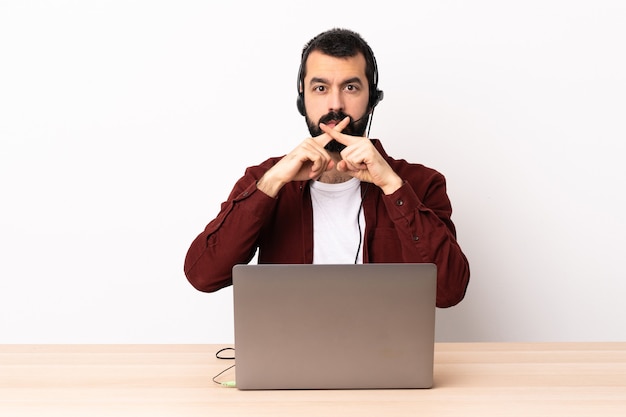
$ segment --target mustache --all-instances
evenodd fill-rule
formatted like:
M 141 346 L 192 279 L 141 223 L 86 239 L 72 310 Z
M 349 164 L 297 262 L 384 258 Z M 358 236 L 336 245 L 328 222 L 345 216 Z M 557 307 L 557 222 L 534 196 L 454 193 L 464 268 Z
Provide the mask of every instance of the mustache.
M 327 124 L 332 121 L 338 122 L 342 120 L 346 117 L 350 117 L 350 123 L 352 123 L 352 118 L 343 112 L 341 111 L 338 112 L 332 111 L 321 117 L 318 123 L 318 125 L 321 123 Z
M 347 117 L 351 118 L 350 119 L 349 126 L 359 122 L 368 116 L 367 112 L 363 117 L 355 120 L 352 117 L 341 111 L 338 112 L 332 111 L 323 116 L 319 119 L 318 126 L 320 122 L 321 123 L 327 124 L 332 121 L 339 122 Z

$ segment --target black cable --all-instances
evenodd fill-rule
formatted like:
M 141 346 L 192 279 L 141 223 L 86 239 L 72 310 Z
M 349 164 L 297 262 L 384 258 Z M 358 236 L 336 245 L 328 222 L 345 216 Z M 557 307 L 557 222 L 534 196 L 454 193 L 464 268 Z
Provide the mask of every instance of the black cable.
M 227 347 L 219 350 L 215 353 L 216 358 L 222 360 L 235 360 L 235 354 L 234 356 L 235 349 L 231 347 Z M 213 382 L 219 385 L 226 386 L 230 386 L 228 387 L 234 386 L 234 381 L 225 382 L 221 382 L 217 381 L 217 378 L 229 370 L 235 367 L 235 363 L 220 372 L 212 378 Z M 234 355 L 230 356 L 225 356 L 221 354 L 226 351 L 232 351 Z
M 217 359 L 230 360 L 234 360 L 235 358 L 234 354 L 235 350 L 235 349 L 231 347 L 227 347 L 219 350 L 215 353 L 215 355 Z M 225 351 L 232 351 L 234 355 L 230 356 L 221 356 L 219 355 Z
M 362 195 L 361 201 L 357 215 L 357 224 L 359 231 L 359 241 L 355 257 L 354 264 L 357 264 L 358 260 L 358 256 L 363 242 L 363 232 L 361 231 L 360 216 L 361 212 L 363 208 L 363 202 L 369 186 L 369 183 L 366 183 L 365 188 Z
M 361 212 L 363 207 L 363 201 L 366 193 L 370 183 L 367 183 L 361 199 L 361 203 L 357 215 L 357 223 L 359 230 L 359 242 L 355 258 L 354 264 L 357 264 L 358 260 L 358 255 L 361 249 L 363 238 L 363 233 L 361 232 L 360 217 Z M 374 111 L 375 107 L 372 109 L 368 123 L 367 133 L 366 137 L 369 138 L 370 136 L 370 131 L 373 119 Z
M 368 123 L 367 133 L 366 137 L 369 138 L 370 138 L 370 132 L 373 118 L 374 112 L 374 108 L 372 108 L 372 109 Z

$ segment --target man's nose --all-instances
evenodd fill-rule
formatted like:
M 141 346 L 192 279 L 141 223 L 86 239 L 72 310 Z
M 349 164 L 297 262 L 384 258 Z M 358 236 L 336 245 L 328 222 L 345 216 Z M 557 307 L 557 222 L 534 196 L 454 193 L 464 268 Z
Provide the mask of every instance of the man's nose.
M 332 111 L 336 112 L 343 111 L 344 109 L 343 99 L 341 94 L 341 90 L 334 89 L 329 95 L 328 93 L 328 107 L 329 111 Z

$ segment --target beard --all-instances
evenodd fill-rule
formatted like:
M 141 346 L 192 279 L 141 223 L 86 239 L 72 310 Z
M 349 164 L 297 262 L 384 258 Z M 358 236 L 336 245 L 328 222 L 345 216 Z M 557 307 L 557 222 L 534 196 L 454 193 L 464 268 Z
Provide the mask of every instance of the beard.
M 338 123 L 346 117 L 350 117 L 350 122 L 342 131 L 342 133 L 353 136 L 364 136 L 368 120 L 367 114 L 355 121 L 349 116 L 341 111 L 338 112 L 330 112 L 320 118 L 318 122 L 314 124 L 309 118 L 307 114 L 306 121 L 311 136 L 315 137 L 324 133 L 319 126 L 320 123 L 328 124 L 329 122 L 334 121 Z M 341 152 L 347 146 L 333 139 L 325 147 L 326 150 L 330 152 Z

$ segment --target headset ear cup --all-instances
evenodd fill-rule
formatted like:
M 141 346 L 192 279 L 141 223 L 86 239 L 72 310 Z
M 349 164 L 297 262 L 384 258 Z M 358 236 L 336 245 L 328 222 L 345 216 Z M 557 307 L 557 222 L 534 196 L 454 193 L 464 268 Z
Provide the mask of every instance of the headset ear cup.
M 381 90 L 379 90 L 377 89 L 373 97 L 371 106 L 369 107 L 372 109 L 378 105 L 380 101 L 382 101 L 384 97 L 384 92 Z
M 296 102 L 297 108 L 299 112 L 302 116 L 305 116 L 306 114 L 304 103 L 303 94 L 299 94 Z

